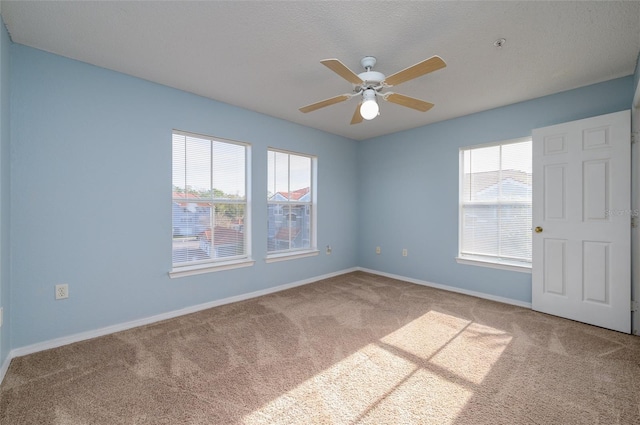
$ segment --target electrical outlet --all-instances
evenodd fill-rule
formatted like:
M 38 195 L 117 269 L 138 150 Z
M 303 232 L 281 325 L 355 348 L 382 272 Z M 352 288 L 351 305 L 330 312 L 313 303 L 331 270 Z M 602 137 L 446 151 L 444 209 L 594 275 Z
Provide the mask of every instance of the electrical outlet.
M 329 255 L 332 253 L 332 249 L 330 245 L 327 245 L 326 248 L 326 254 Z
M 407 257 L 408 255 L 408 251 L 407 249 L 403 249 L 402 251 L 402 255 L 403 257 Z
M 379 246 L 377 246 L 375 251 L 377 255 L 381 254 L 381 247 Z
M 69 297 L 68 288 L 68 284 L 58 284 L 60 285 L 55 285 L 55 298 L 56 300 L 65 299 Z

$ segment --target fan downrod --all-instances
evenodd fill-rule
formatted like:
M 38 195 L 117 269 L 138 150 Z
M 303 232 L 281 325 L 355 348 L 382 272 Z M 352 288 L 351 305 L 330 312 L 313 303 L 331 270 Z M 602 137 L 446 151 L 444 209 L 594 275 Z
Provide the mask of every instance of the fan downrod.
M 376 58 L 372 56 L 366 56 L 362 58 L 360 62 L 362 67 L 367 71 L 371 71 L 371 69 L 375 66 L 376 62 Z

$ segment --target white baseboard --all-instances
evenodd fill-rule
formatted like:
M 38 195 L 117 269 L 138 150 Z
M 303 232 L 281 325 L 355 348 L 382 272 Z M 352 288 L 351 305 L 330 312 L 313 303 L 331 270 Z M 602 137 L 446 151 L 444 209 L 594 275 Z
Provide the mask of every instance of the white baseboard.
M 463 294 L 485 299 L 512 305 L 531 309 L 531 303 L 513 299 L 488 294 L 464 289 L 447 285 L 439 284 L 403 276 L 365 268 L 358 267 L 357 270 L 369 273 L 387 277 L 412 283 L 444 290 Z
M 181 309 L 168 312 L 127 322 L 49 340 L 34 344 L 16 348 L 11 350 L 6 363 L 8 369 L 8 364 L 12 358 L 18 357 L 53 348 L 114 333 L 192 313 L 222 305 L 241 301 L 277 292 L 329 278 L 359 270 L 357 267 L 348 269 L 306 279 L 261 290 L 187 307 Z
M 0 384 L 2 383 L 5 376 L 8 370 L 10 363 L 12 359 L 11 353 L 9 353 L 9 354 L 5 360 L 0 367 Z

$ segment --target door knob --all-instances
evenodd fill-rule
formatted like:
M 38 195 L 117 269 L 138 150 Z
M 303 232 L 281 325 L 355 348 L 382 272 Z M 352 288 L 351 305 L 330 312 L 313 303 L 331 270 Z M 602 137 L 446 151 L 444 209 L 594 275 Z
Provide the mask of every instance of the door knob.
M 543 228 L 539 226 L 535 227 L 535 232 L 537 233 L 541 233 L 543 230 Z

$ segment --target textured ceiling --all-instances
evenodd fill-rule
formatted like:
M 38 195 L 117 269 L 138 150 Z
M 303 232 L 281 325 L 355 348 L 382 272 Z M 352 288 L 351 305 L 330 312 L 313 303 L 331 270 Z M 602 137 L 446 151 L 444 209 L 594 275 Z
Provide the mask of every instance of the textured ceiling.
M 640 2 L 546 2 L 538 1 L 516 2 L 408 2 L 304 1 L 290 2 L 250 1 L 209 2 L 173 1 L 92 1 L 68 2 L 2 1 L 1 12 L 13 41 L 117 71 L 353 139 L 362 140 L 615 78 L 632 74 L 640 47 Z M 437 54 L 446 61 L 448 67 L 394 87 L 393 91 L 435 103 L 435 108 L 423 113 L 383 101 L 379 118 L 356 125 L 348 124 L 358 102 L 354 99 L 306 114 L 297 111 L 301 106 L 351 91 L 351 85 L 318 62 L 327 58 L 338 58 L 357 73 L 361 72 L 360 59 L 368 54 L 377 57 L 376 70 L 388 75 Z M 497 38 L 507 39 L 502 49 L 493 45 Z

